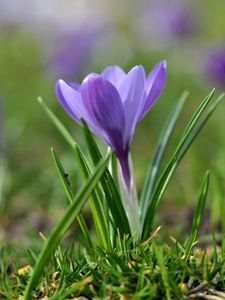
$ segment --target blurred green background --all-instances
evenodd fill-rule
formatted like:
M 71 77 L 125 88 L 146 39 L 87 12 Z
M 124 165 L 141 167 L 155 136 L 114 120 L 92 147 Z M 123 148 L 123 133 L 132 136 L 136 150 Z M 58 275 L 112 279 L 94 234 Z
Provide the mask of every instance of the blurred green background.
M 49 148 L 53 146 L 59 154 L 72 182 L 74 190 L 78 189 L 81 183 L 73 152 L 48 119 L 37 101 L 37 97 L 41 96 L 64 123 L 75 138 L 85 150 L 82 134 L 82 129 L 69 118 L 57 102 L 54 90 L 56 80 L 60 78 L 80 82 L 85 75 L 91 72 L 99 72 L 109 65 L 119 65 L 127 71 L 136 64 L 142 64 L 148 74 L 156 63 L 163 59 L 168 60 L 168 81 L 162 97 L 137 129 L 132 147 L 132 153 L 138 190 L 140 190 L 161 129 L 167 116 L 184 90 L 190 91 L 189 99 L 186 105 L 165 159 L 169 157 L 177 143 L 184 127 L 189 118 L 202 99 L 216 86 L 216 95 L 225 89 L 225 21 L 224 16 L 225 4 L 223 0 L 177 1 L 124 1 L 111 1 L 95 0 L 91 2 L 82 0 L 70 1 L 25 1 L 21 0 L 9 1 L 0 0 L 0 90 L 1 112 L 0 136 L 1 156 L 0 183 L 0 244 L 10 243 L 30 247 L 34 246 L 34 237 L 38 238 L 38 232 L 47 233 L 53 224 L 57 222 L 67 206 L 67 201 L 53 164 Z M 225 107 L 223 103 L 199 137 L 177 171 L 165 195 L 159 210 L 158 223 L 163 224 L 173 233 L 176 226 L 176 235 L 188 229 L 204 172 L 209 168 L 212 172 L 212 183 L 203 230 L 205 234 L 211 230 L 224 231 L 225 163 L 224 118 Z M 222 53 L 219 58 L 212 58 L 218 51 Z

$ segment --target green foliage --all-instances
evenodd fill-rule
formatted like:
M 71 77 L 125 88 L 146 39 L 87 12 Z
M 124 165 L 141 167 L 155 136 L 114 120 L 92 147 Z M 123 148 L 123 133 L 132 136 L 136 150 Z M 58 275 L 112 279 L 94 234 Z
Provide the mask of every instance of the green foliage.
M 66 194 L 70 204 L 71 204 L 72 206 L 74 197 L 73 192 L 71 189 L 69 180 L 68 179 L 61 163 L 55 151 L 52 149 L 51 151 L 56 168 L 60 178 Z M 81 228 L 84 237 L 85 243 L 86 241 L 85 246 L 89 248 L 90 249 L 92 248 L 92 244 L 89 231 L 87 227 L 86 223 L 82 215 L 82 214 L 79 213 L 77 217 L 77 220 Z
M 191 234 L 189 239 L 185 248 L 186 250 L 186 257 L 188 258 L 190 256 L 191 250 L 193 246 L 194 242 L 195 242 L 199 232 L 202 219 L 206 202 L 207 194 L 208 194 L 209 182 L 209 172 L 207 172 L 205 176 L 203 181 L 202 188 L 199 198 L 198 203 L 196 208 L 195 213 L 193 220 Z
M 75 196 L 72 204 L 67 210 L 65 214 L 61 220 L 56 226 L 51 235 L 47 241 L 41 253 L 37 262 L 31 278 L 27 286 L 25 293 L 24 300 L 29 300 L 32 290 L 38 282 L 39 277 L 42 271 L 45 264 L 60 241 L 63 237 L 70 226 L 80 212 L 83 206 L 87 200 L 89 196 L 98 183 L 99 179 L 102 175 L 107 165 L 110 155 L 109 153 L 106 158 L 102 159 L 92 174 L 87 180 L 76 196 Z
M 110 174 L 109 170 L 106 170 L 104 177 L 101 178 L 101 185 L 106 197 L 107 205 L 109 206 L 112 216 L 114 229 L 117 230 L 117 226 L 119 229 L 121 234 L 126 234 L 130 233 L 129 223 L 122 202 L 119 192 L 113 179 L 111 174 Z M 83 120 L 84 128 L 84 133 L 89 151 L 91 157 L 94 164 L 95 165 L 99 162 L 102 157 L 97 145 L 94 140 L 92 135 L 84 121 Z M 116 228 L 115 226 L 116 223 Z
M 63 247 L 61 254 L 57 250 L 52 252 L 51 259 L 51 263 L 45 269 L 44 276 L 39 278 L 39 283 L 36 288 L 33 295 L 34 299 L 43 299 L 45 296 L 52 300 L 60 300 L 74 298 L 83 296 L 89 299 L 120 299 L 120 297 L 131 299 L 152 299 L 156 300 L 163 299 L 201 299 L 201 295 L 205 295 L 210 294 L 213 299 L 223 300 L 225 286 L 224 282 L 225 268 L 224 246 L 220 247 L 216 247 L 214 253 L 210 254 L 210 246 L 204 252 L 196 246 L 192 247 L 191 254 L 186 260 L 182 249 L 185 248 L 185 244 L 179 245 L 182 247 L 177 247 L 178 241 L 172 246 L 167 245 L 164 240 L 160 240 L 160 236 L 152 237 L 151 242 L 141 244 L 134 246 L 131 238 L 118 236 L 116 240 L 117 248 L 113 251 L 108 252 L 95 244 L 91 252 L 83 251 L 81 254 L 72 241 L 68 248 Z M 6 267 L 1 264 L 4 276 L 4 280 L 0 284 L 0 294 L 3 299 L 10 299 L 14 298 L 19 299 L 23 293 L 31 273 L 31 267 L 15 269 L 13 279 L 8 276 Z
M 96 190 L 97 191 L 93 191 L 91 197 L 90 201 L 90 205 L 96 229 L 99 239 L 100 244 L 107 250 L 111 250 L 111 244 L 110 239 L 109 228 L 104 209 L 101 199 L 101 193 Z M 89 178 L 90 174 L 90 171 L 86 160 L 82 152 L 76 144 L 75 148 L 75 152 L 77 160 L 80 166 L 81 172 L 82 172 L 85 179 Z
M 60 132 L 68 143 L 73 147 L 74 147 L 75 142 L 73 138 L 69 132 L 63 124 L 50 109 L 47 105 L 40 96 L 39 98 L 38 96 L 38 101 L 43 108 L 49 118 L 53 123 L 55 126 Z
M 107 201 L 107 205 L 109 206 L 112 216 L 114 220 L 113 224 L 117 224 L 121 234 L 125 234 L 130 233 L 129 222 L 128 224 L 127 216 L 124 209 L 120 195 L 112 177 L 108 169 L 107 169 L 103 176 L 100 180 L 100 184 L 101 186 Z M 42 106 L 50 119 L 65 139 L 73 148 L 76 143 L 73 138 L 65 127 L 62 123 L 50 109 L 44 101 L 40 98 L 38 98 L 39 102 Z M 84 128 L 84 133 L 87 144 L 92 161 L 94 165 L 97 165 L 102 158 L 102 156 L 99 150 L 97 145 L 94 140 L 92 135 L 84 121 L 83 120 Z M 82 153 L 83 159 L 81 156 L 81 150 L 76 146 L 77 157 L 80 165 L 82 159 L 83 163 L 85 161 L 83 160 L 87 161 Z M 83 164 L 82 169 L 87 167 L 88 163 L 86 162 L 85 165 Z
M 141 211 L 141 215 L 146 215 L 146 213 L 152 193 L 156 183 L 161 163 L 162 163 L 163 156 L 166 150 L 174 129 L 177 123 L 178 117 L 179 117 L 188 95 L 186 91 L 177 103 L 175 107 L 172 111 L 164 127 L 161 132 L 155 152 L 151 161 L 147 176 L 144 183 L 140 200 Z
M 214 93 L 214 89 L 201 103 L 197 109 L 188 123 L 177 147 L 169 162 L 164 169 L 156 182 L 152 195 L 150 195 L 150 200 L 147 199 L 149 204 L 145 214 L 143 218 L 143 225 L 142 230 L 144 239 L 148 237 L 149 233 L 151 230 L 154 218 L 155 213 L 164 192 L 169 182 L 177 167 L 197 136 L 212 114 L 221 102 L 224 96 L 224 93 L 216 99 L 209 109 L 207 113 L 202 117 L 204 111 L 212 98 Z M 170 123 L 173 123 L 173 119 L 171 119 Z M 201 117 L 203 118 L 200 120 Z
M 223 98 L 223 94 L 216 99 L 204 116 L 203 113 L 213 97 L 214 89 L 201 103 L 194 113 L 187 125 L 175 151 L 168 163 L 161 173 L 159 173 L 162 161 L 178 119 L 180 115 L 188 94 L 184 93 L 171 113 L 163 129 L 152 161 L 150 164 L 149 171 L 144 184 L 140 202 L 140 216 L 142 223 L 142 240 L 146 239 L 151 231 L 155 214 L 164 192 L 171 178 L 180 162 L 195 139 Z M 122 235 L 130 232 L 126 213 L 116 185 L 109 171 L 107 169 L 100 182 L 106 201 L 105 213 L 100 199 L 97 201 L 99 209 L 94 209 L 94 219 L 99 221 L 94 224 L 102 224 L 101 231 L 97 225 L 97 231 L 102 244 L 109 247 L 109 233 L 104 215 L 108 215 L 108 206 L 110 210 L 112 220 L 111 225 L 115 228 L 116 223 Z M 84 134 L 87 145 L 93 164 L 96 165 L 102 157 L 97 145 L 94 140 L 92 134 L 83 120 Z M 69 143 L 71 146 L 73 139 L 64 126 L 42 100 L 41 104 L 46 112 L 57 128 Z M 81 167 L 86 176 L 88 176 L 88 164 L 77 145 L 76 150 L 78 160 Z M 94 198 L 97 200 L 99 196 L 95 195 Z M 102 240 L 104 235 L 105 242 Z

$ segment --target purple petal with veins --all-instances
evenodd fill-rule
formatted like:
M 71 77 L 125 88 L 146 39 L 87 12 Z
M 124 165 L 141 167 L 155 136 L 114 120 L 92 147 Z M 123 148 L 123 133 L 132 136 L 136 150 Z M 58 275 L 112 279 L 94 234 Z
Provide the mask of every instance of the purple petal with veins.
M 87 123 L 87 124 L 92 131 L 105 140 L 105 142 L 111 146 L 111 144 L 109 140 L 107 135 L 95 124 L 95 120 L 94 119 L 89 113 L 87 109 L 84 105 L 83 100 L 79 92 L 78 92 L 74 89 L 68 84 L 64 81 L 63 80 L 59 80 L 56 85 L 56 94 L 59 101 L 62 106 L 67 113 L 76 121 L 80 124 L 82 124 L 81 119 L 82 117 Z
M 138 121 L 137 117 L 137 113 L 140 109 L 140 105 L 141 105 L 144 94 L 146 78 L 145 72 L 143 66 L 135 66 L 126 76 L 119 87 L 119 91 L 124 108 L 126 126 L 124 136 L 128 147 L 130 145 L 136 125 Z
M 107 67 L 101 74 L 103 78 L 109 81 L 117 88 L 119 88 L 120 85 L 126 76 L 126 74 L 120 67 L 116 66 L 109 66 L 111 67 Z
M 123 139 L 123 134 L 125 126 L 125 120 L 124 111 L 120 96 L 116 88 L 108 81 L 104 79 L 99 75 L 95 75 L 91 74 L 86 78 L 82 84 L 81 89 L 81 95 L 85 105 L 88 110 L 90 115 L 92 115 L 95 120 L 96 124 L 105 131 L 114 147 L 114 150 L 119 149 L 123 149 L 124 142 Z
M 166 82 L 166 73 L 167 63 L 164 61 L 157 65 L 156 65 L 149 75 L 146 81 L 145 96 L 143 108 L 140 116 L 139 119 L 140 120 L 146 115 L 158 99 L 160 96 L 165 86 Z
M 57 99 L 58 97 L 60 103 L 67 113 L 76 121 L 81 124 L 81 117 L 87 112 L 84 112 L 85 109 L 82 104 L 83 104 L 81 96 L 79 92 L 78 92 L 65 82 L 63 80 L 59 80 L 56 85 L 56 91 Z

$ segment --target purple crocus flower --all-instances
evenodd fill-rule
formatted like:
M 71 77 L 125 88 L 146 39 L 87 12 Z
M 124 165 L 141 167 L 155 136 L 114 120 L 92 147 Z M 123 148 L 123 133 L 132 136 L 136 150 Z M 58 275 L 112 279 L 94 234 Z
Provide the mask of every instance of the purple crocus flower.
M 161 94 L 164 88 L 166 80 L 166 60 L 156 65 L 147 78 L 143 66 L 136 66 L 130 70 L 127 74 L 118 66 L 112 66 L 105 69 L 101 74 L 91 73 L 84 79 L 81 85 L 68 83 L 60 79 L 56 85 L 56 92 L 58 100 L 66 112 L 77 122 L 81 125 L 81 117 L 85 120 L 91 131 L 103 139 L 114 151 L 120 162 L 124 179 L 129 191 L 131 184 L 131 177 L 128 159 L 129 151 L 136 126 L 140 122 L 153 106 Z
M 213 51 L 212 52 L 208 57 L 207 61 L 206 66 L 207 77 L 214 82 L 219 86 L 224 88 L 225 86 L 225 46 L 222 47 L 217 49 Z

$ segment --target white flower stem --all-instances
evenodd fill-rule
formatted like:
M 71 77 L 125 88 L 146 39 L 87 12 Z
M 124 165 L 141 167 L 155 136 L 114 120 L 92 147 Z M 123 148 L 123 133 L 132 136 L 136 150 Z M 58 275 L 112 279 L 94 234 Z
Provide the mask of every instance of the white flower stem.
M 120 164 L 118 168 L 118 176 L 120 189 L 124 207 L 127 215 L 132 235 L 138 237 L 140 237 L 141 231 L 140 218 L 140 214 L 137 195 L 136 188 L 134 180 L 132 164 L 131 158 L 129 155 L 130 182 L 130 186 L 128 187 L 124 179 L 122 170 L 120 166 Z

